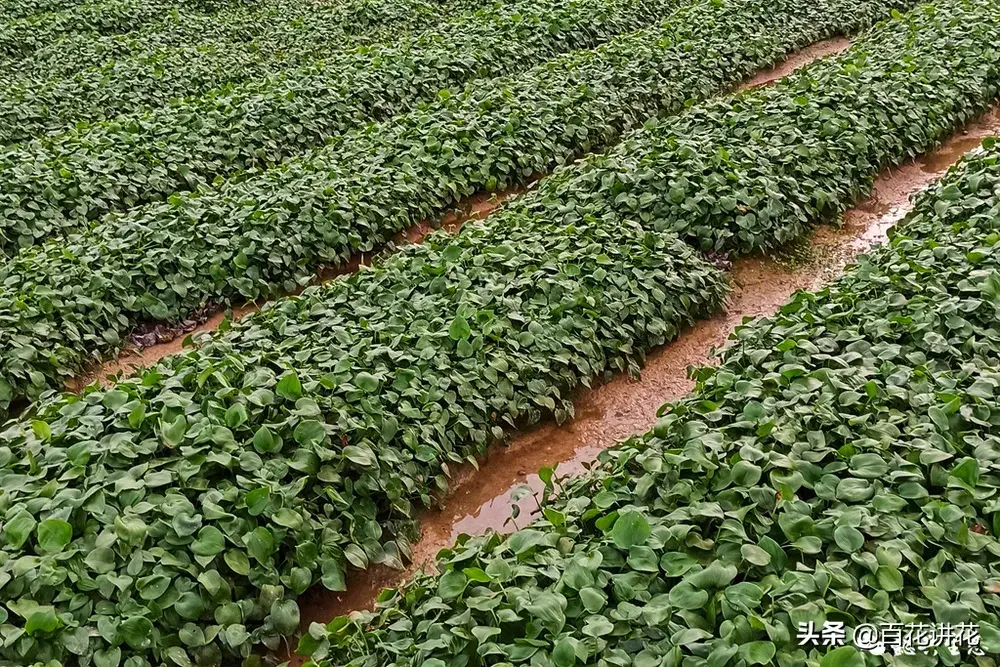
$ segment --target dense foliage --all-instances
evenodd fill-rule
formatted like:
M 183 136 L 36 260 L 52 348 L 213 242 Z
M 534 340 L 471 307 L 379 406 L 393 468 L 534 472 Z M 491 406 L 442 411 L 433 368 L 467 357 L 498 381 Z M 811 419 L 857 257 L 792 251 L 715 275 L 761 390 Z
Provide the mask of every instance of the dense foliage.
M 5 85 L 12 85 L 17 77 L 36 78 L 69 77 L 81 70 L 131 58 L 155 58 L 160 53 L 173 47 L 212 43 L 221 47 L 223 43 L 237 45 L 267 34 L 276 29 L 282 30 L 286 22 L 300 20 L 323 4 L 323 0 L 258 0 L 252 4 L 239 2 L 230 4 L 213 13 L 173 11 L 162 14 L 158 20 L 127 33 L 100 35 L 91 32 L 69 33 L 30 52 L 0 56 L 0 71 Z
M 832 220 L 866 193 L 879 172 L 929 148 L 991 104 L 1000 89 L 1000 4 L 991 1 L 934 3 L 910 14 L 903 25 L 893 24 L 873 33 L 842 55 L 809 65 L 770 88 L 755 90 L 729 100 L 712 101 L 652 125 L 626 139 L 607 155 L 600 155 L 546 180 L 532 199 L 547 207 L 547 198 L 565 202 L 583 212 L 613 210 L 646 222 L 651 228 L 672 230 L 704 250 L 742 252 L 783 244 L 817 222 Z
M 645 353 L 722 303 L 726 278 L 698 255 L 698 247 L 737 251 L 773 244 L 832 214 L 871 184 L 872 171 L 923 148 L 996 95 L 997 5 L 990 1 L 937 0 L 874 31 L 842 57 L 827 60 L 774 88 L 700 106 L 634 134 L 627 148 L 564 170 L 537 192 L 452 236 L 439 231 L 355 274 L 280 301 L 134 377 L 45 399 L 0 432 L 0 663 L 54 667 L 260 665 L 254 646 L 274 647 L 299 627 L 297 596 L 314 583 L 342 591 L 345 567 L 405 561 L 415 510 L 448 482 L 451 464 L 469 461 L 517 425 L 572 414 L 569 391 L 615 372 L 637 373 Z M 994 401 L 1000 300 L 1000 148 L 935 188 L 885 249 L 821 295 L 800 294 L 778 317 L 741 330 L 721 369 L 701 371 L 697 395 L 667 408 L 655 430 L 604 455 L 600 474 L 566 482 L 540 523 L 507 539 L 495 536 L 466 541 L 446 556 L 440 578 L 423 578 L 376 614 L 314 627 L 304 645 L 320 663 L 445 665 L 529 663 L 541 667 L 580 663 L 826 667 L 861 664 L 854 653 L 808 654 L 792 644 L 789 629 L 798 620 L 985 619 L 984 638 L 996 651 L 1000 581 Z M 25 250 L 0 269 L 0 401 L 40 391 L 144 318 L 177 315 L 214 298 L 267 295 L 303 282 L 319 262 L 338 260 L 478 188 L 497 188 L 615 138 L 651 114 L 674 112 L 813 38 L 865 24 L 893 6 L 885 0 L 829 0 L 807 4 L 713 0 L 684 7 L 666 23 L 493 83 L 485 83 L 335 139 L 330 146 L 270 172 L 109 218 L 78 237 Z M 666 4 L 558 0 L 518 14 L 497 4 L 475 15 L 520 37 L 489 47 L 510 56 L 558 51 L 664 10 Z M 721 214 L 688 228 L 670 211 L 682 202 L 730 211 L 744 205 L 735 223 Z M 679 159 L 704 160 L 703 181 L 673 176 L 667 167 Z M 682 136 L 670 126 L 717 137 L 665 158 Z M 483 69 L 439 48 L 436 63 L 462 63 L 458 81 Z M 869 143 L 841 128 L 847 117 L 879 135 Z M 776 202 L 821 202 L 783 219 Z M 380 114 L 407 107 L 384 80 L 388 96 Z M 482 34 L 464 56 L 487 57 Z M 776 161 L 782 146 L 797 163 Z M 687 202 L 688 186 L 707 198 Z
M 266 168 L 331 140 L 343 131 L 408 110 L 419 102 L 475 79 L 521 71 L 567 50 L 593 47 L 615 35 L 630 32 L 663 18 L 676 4 L 675 0 L 515 0 L 487 6 L 473 15 L 461 15 L 413 37 L 339 53 L 326 60 L 212 92 L 140 114 L 81 126 L 37 141 L 0 150 L 0 230 L 6 252 L 58 232 L 77 230 L 106 212 L 126 210 L 142 203 L 167 199 L 177 191 L 205 187 L 232 173 Z
M 11 55 L 29 52 L 67 33 L 87 33 L 102 34 L 127 32 L 148 23 L 154 22 L 170 11 L 213 11 L 223 5 L 229 0 L 90 0 L 58 11 L 46 12 L 8 21 L 0 25 L 0 53 Z M 246 0 L 231 0 L 238 3 Z
M 72 6 L 81 4 L 83 0 L 11 0 L 3 3 L 0 7 L 0 20 L 5 22 L 12 19 L 23 18 L 37 14 L 62 10 Z
M 440 231 L 370 269 L 275 304 L 197 350 L 167 359 L 141 376 L 40 404 L 30 419 L 12 423 L 0 437 L 4 551 L 0 551 L 0 599 L 13 614 L 0 629 L 0 658 L 69 666 L 73 654 L 93 656 L 95 665 L 177 664 L 215 665 L 222 654 L 246 656 L 256 642 L 275 648 L 280 635 L 295 634 L 299 616 L 294 597 L 315 581 L 342 590 L 345 564 L 400 563 L 409 554 L 405 533 L 416 503 L 429 504 L 432 491 L 446 484 L 449 463 L 470 460 L 512 424 L 572 410 L 564 392 L 607 373 L 637 369 L 644 350 L 667 341 L 684 325 L 718 307 L 725 279 L 673 235 L 652 233 L 613 219 L 567 224 L 537 216 L 510 216 L 463 230 L 456 239 Z
M 539 521 L 507 538 L 493 534 L 461 541 L 439 558 L 440 576 L 422 576 L 402 591 L 383 596 L 380 610 L 313 626 L 303 645 L 322 667 L 412 665 L 612 665 L 836 667 L 874 665 L 995 665 L 1000 651 L 1000 404 L 1000 330 L 1000 150 L 993 148 L 948 175 L 892 234 L 892 241 L 820 293 L 798 293 L 776 316 L 739 328 L 719 367 L 699 370 L 693 395 L 663 407 L 654 430 L 605 452 L 591 475 L 566 481 Z M 983 657 L 861 655 L 852 647 L 798 646 L 796 627 L 809 622 L 842 621 L 849 631 L 861 623 L 979 622 Z
M 838 31 L 854 29 L 887 14 L 892 4 L 879 0 L 827 0 L 800 7 L 798 2 L 697 2 L 675 13 L 661 25 L 616 40 L 596 50 L 569 54 L 519 76 L 477 83 L 467 91 L 380 124 L 352 132 L 329 147 L 256 178 L 228 184 L 214 191 L 183 195 L 104 221 L 85 234 L 24 251 L 0 270 L 0 279 L 10 289 L 0 300 L 0 379 L 9 386 L 0 401 L 35 396 L 117 344 L 139 320 L 180 318 L 205 304 L 273 296 L 309 280 L 320 265 L 338 262 L 358 251 L 371 251 L 397 231 L 441 211 L 463 195 L 517 183 L 583 151 L 595 149 L 654 114 L 680 111 L 688 102 L 719 91 L 803 44 Z
M 474 0 L 352 0 L 342 3 L 313 6 L 290 5 L 288 12 L 268 11 L 269 24 L 251 40 L 217 39 L 199 40 L 192 44 L 166 47 L 123 60 L 111 60 L 69 76 L 63 73 L 12 77 L 0 91 L 0 144 L 27 141 L 36 136 L 58 132 L 81 121 L 97 121 L 170 103 L 174 99 L 201 94 L 213 89 L 263 77 L 364 44 L 400 37 L 408 32 L 426 29 L 457 13 L 471 10 L 483 4 Z

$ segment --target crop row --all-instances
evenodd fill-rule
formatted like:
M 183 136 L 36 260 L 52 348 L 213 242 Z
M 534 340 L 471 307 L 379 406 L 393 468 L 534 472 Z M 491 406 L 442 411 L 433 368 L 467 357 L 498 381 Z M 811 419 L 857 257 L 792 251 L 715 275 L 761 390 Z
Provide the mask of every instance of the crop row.
M 0 20 L 5 22 L 13 19 L 24 18 L 37 14 L 62 10 L 77 5 L 82 4 L 83 0 L 7 0 L 0 5 Z
M 279 14 L 263 32 L 250 41 L 209 40 L 190 45 L 167 47 L 141 57 L 113 61 L 66 76 L 16 78 L 0 90 L 0 143 L 26 142 L 36 136 L 57 133 L 79 122 L 108 120 L 125 113 L 137 113 L 178 99 L 247 80 L 259 79 L 364 44 L 399 37 L 411 31 L 424 30 L 444 20 L 482 5 L 472 0 L 356 0 L 315 8 L 305 13 L 297 8 L 286 21 Z
M 6 86 L 23 79 L 67 78 L 84 69 L 104 66 L 112 62 L 134 57 L 155 58 L 157 53 L 172 47 L 191 46 L 203 43 L 239 43 L 249 41 L 284 21 L 293 21 L 321 7 L 323 3 L 310 1 L 297 3 L 292 0 L 259 0 L 251 5 L 243 2 L 232 3 L 213 13 L 174 11 L 164 13 L 158 20 L 132 31 L 120 34 L 68 33 L 29 53 L 0 56 L 0 68 Z
M 4 542 L 17 553 L 39 554 L 31 563 L 13 557 L 0 566 L 0 600 L 21 617 L 0 628 L 0 656 L 10 661 L 69 660 L 67 651 L 140 660 L 134 664 L 218 664 L 223 655 L 246 656 L 257 642 L 276 648 L 279 635 L 295 634 L 299 617 L 294 597 L 316 582 L 342 591 L 345 562 L 401 564 L 409 555 L 405 536 L 413 502 L 429 503 L 434 489 L 445 485 L 447 466 L 467 460 L 518 419 L 537 420 L 541 414 L 572 409 L 562 392 L 603 373 L 637 368 L 641 350 L 671 338 L 681 326 L 718 306 L 725 279 L 670 234 L 647 234 L 637 226 L 608 219 L 568 226 L 538 218 L 470 230 L 455 240 L 442 232 L 379 266 L 270 309 L 197 351 L 168 359 L 141 377 L 40 405 L 35 416 L 3 433 Z M 37 498 L 47 484 L 55 492 L 40 504 Z M 55 543 L 42 536 L 51 528 L 60 531 Z
M 341 261 L 355 252 L 372 250 L 398 230 L 441 211 L 463 195 L 516 183 L 586 150 L 598 148 L 654 114 L 680 111 L 687 102 L 719 91 L 800 46 L 840 30 L 852 30 L 887 14 L 893 3 L 834 0 L 797 12 L 783 4 L 779 13 L 766 3 L 696 3 L 674 14 L 660 26 L 619 39 L 595 51 L 569 54 L 519 76 L 479 84 L 469 90 L 389 121 L 353 132 L 318 152 L 253 179 L 228 184 L 218 190 L 173 197 L 169 202 L 141 208 L 98 224 L 88 233 L 23 251 L 0 270 L 0 278 L 10 291 L 0 293 L 0 349 L 0 376 L 12 389 L 0 399 L 13 400 L 61 385 L 66 374 L 76 372 L 93 357 L 113 348 L 140 320 L 181 318 L 205 304 L 273 296 L 309 280 L 320 265 Z
M 477 14 L 458 17 L 418 36 L 342 53 L 318 63 L 218 91 L 135 116 L 126 116 L 77 128 L 31 144 L 9 147 L 0 154 L 0 183 L 5 251 L 58 232 L 78 230 L 100 215 L 167 198 L 179 190 L 190 190 L 243 170 L 254 172 L 326 143 L 346 130 L 408 110 L 419 102 L 470 80 L 517 72 L 566 51 L 596 46 L 613 36 L 635 30 L 663 18 L 676 4 L 675 0 L 518 0 L 482 8 Z
M 222 654 L 246 655 L 256 641 L 275 647 L 278 635 L 294 633 L 299 619 L 295 597 L 315 581 L 335 590 L 344 588 L 344 564 L 398 563 L 408 556 L 414 503 L 428 503 L 433 489 L 446 486 L 451 464 L 469 460 L 511 426 L 573 411 L 566 392 L 614 371 L 636 372 L 644 351 L 673 337 L 680 327 L 720 305 L 726 278 L 670 232 L 657 233 L 613 215 L 578 217 L 572 209 L 555 205 L 543 213 L 507 208 L 481 224 L 466 226 L 454 237 L 438 232 L 369 269 L 278 302 L 182 355 L 173 356 L 133 378 L 44 401 L 0 434 L 0 484 L 4 489 L 0 599 L 12 613 L 0 627 L 0 657 L 21 663 L 43 660 L 63 664 L 70 652 L 94 657 L 94 663 L 146 667 L 149 660 L 178 664 L 217 664 Z M 792 31 L 808 8 L 771 3 L 773 13 L 790 12 L 783 25 Z
M 54 12 L 48 12 L 6 22 L 0 26 L 0 53 L 15 55 L 32 51 L 64 34 L 78 32 L 101 34 L 126 32 L 158 20 L 166 13 L 181 9 L 197 11 L 213 11 L 223 5 L 226 0 L 95 0 Z
M 949 2 L 947 14 L 929 6 L 914 14 L 907 32 L 879 33 L 842 56 L 801 69 L 772 88 L 755 91 L 734 100 L 711 101 L 683 115 L 658 122 L 629 137 L 609 154 L 598 156 L 546 181 L 533 198 L 544 209 L 549 198 L 567 203 L 583 212 L 613 209 L 621 216 L 633 216 L 658 230 L 671 230 L 705 251 L 743 252 L 776 246 L 800 235 L 811 223 L 833 220 L 867 191 L 879 171 L 922 152 L 984 110 L 1000 92 L 1000 22 L 991 17 L 971 27 L 963 22 L 979 15 L 981 4 Z M 934 39 L 917 39 L 923 34 L 936 34 Z
M 799 293 L 773 317 L 739 328 L 719 367 L 699 370 L 693 395 L 662 407 L 655 429 L 602 453 L 600 465 L 587 477 L 568 480 L 544 508 L 544 519 L 506 538 L 494 534 L 463 541 L 441 555 L 439 576 L 419 578 L 377 612 L 313 627 L 302 646 L 317 659 L 306 665 L 448 665 L 465 655 L 530 664 L 616 664 L 626 655 L 636 663 L 699 666 L 734 664 L 858 666 L 869 664 L 855 649 L 803 645 L 794 639 L 800 624 L 843 621 L 849 633 L 861 623 L 979 623 L 984 656 L 1000 655 L 1000 437 L 1000 365 L 1000 151 L 993 147 L 949 174 L 892 233 L 892 241 L 820 293 Z M 994 665 L 991 657 L 948 658 L 940 651 L 925 663 Z

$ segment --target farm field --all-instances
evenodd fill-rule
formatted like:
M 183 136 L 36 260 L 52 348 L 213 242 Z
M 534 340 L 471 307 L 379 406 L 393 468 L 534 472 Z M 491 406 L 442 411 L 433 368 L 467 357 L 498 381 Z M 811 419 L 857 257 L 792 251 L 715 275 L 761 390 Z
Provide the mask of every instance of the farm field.
M 277 0 L 2 0 L 0 7 L 0 502 L 0 667 L 531 665 L 863 667 L 877 665 L 997 667 L 1000 651 L 1000 519 L 996 398 L 1000 374 L 1000 3 L 995 0 Z M 911 657 L 859 650 L 862 625 L 966 623 L 976 640 L 954 655 L 941 646 Z M 802 641 L 802 626 L 844 625 L 841 644 Z

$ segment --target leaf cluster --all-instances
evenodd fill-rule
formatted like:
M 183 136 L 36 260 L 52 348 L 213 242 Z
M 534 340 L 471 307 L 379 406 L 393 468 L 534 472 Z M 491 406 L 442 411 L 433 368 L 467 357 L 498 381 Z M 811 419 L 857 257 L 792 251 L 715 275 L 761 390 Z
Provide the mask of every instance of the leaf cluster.
M 82 70 L 132 58 L 153 57 L 161 50 L 208 41 L 237 44 L 267 33 L 272 26 L 286 20 L 292 20 L 316 9 L 314 1 L 298 2 L 291 0 L 260 0 L 252 4 L 240 2 L 229 4 L 214 12 L 173 11 L 162 14 L 158 19 L 126 33 L 97 35 L 91 32 L 67 33 L 48 43 L 39 45 L 34 51 L 4 56 L 0 54 L 0 69 L 7 84 L 21 77 L 38 79 L 63 77 L 68 79 Z
M 25 16 L 7 21 L 0 25 L 0 53 L 10 56 L 24 55 L 68 33 L 110 34 L 127 32 L 156 21 L 164 14 L 174 11 L 211 12 L 225 5 L 227 0 L 88 0 L 79 4 L 58 10 Z M 244 2 L 248 0 L 228 0 L 233 2 Z
M 207 39 L 200 35 L 189 44 L 167 46 L 122 59 L 111 59 L 69 75 L 58 71 L 9 77 L 0 93 L 0 143 L 22 143 L 42 135 L 59 133 L 81 122 L 109 121 L 119 115 L 139 113 L 247 80 L 260 79 L 331 56 L 341 51 L 423 30 L 457 14 L 474 9 L 482 4 L 461 0 L 352 0 L 343 4 L 325 5 L 275 3 L 282 11 L 267 11 L 268 23 L 250 40 L 232 37 Z
M 533 197 L 543 209 L 551 198 L 584 212 L 613 210 L 641 221 L 652 229 L 673 231 L 703 250 L 735 254 L 776 247 L 798 237 L 818 222 L 835 222 L 843 211 L 868 193 L 877 174 L 926 150 L 983 111 L 1000 93 L 1000 22 L 979 3 L 950 2 L 942 7 L 926 5 L 869 33 L 841 55 L 822 59 L 780 80 L 776 85 L 696 106 L 686 113 L 659 121 L 626 138 L 610 152 L 588 160 L 542 183 Z
M 613 373 L 637 371 L 645 350 L 673 338 L 681 328 L 720 306 L 726 278 L 672 235 L 651 233 L 613 218 L 568 224 L 520 214 L 465 228 L 456 236 L 438 232 L 370 269 L 279 302 L 185 355 L 173 356 L 139 376 L 41 403 L 31 417 L 12 423 L 0 436 L 0 581 L 0 602 L 13 612 L 0 625 L 0 659 L 21 663 L 73 664 L 75 653 L 107 665 L 216 665 L 224 656 L 248 658 L 257 643 L 275 649 L 281 636 L 295 633 L 299 617 L 295 597 L 314 583 L 343 591 L 345 566 L 401 565 L 409 555 L 408 536 L 416 509 L 446 487 L 451 465 L 468 462 L 511 428 L 554 414 L 561 419 L 572 413 L 571 389 Z
M 71 128 L 53 135 L 0 149 L 0 249 L 7 253 L 55 234 L 83 230 L 107 212 L 125 211 L 144 203 L 165 201 L 180 191 L 207 189 L 230 177 L 240 180 L 329 142 L 347 130 L 406 111 L 443 91 L 461 88 L 467 81 L 518 72 L 567 51 L 593 47 L 613 36 L 630 32 L 663 18 L 676 6 L 676 0 L 518 0 L 484 7 L 478 13 L 460 15 L 416 36 L 335 54 L 328 59 L 217 89 L 164 107 Z

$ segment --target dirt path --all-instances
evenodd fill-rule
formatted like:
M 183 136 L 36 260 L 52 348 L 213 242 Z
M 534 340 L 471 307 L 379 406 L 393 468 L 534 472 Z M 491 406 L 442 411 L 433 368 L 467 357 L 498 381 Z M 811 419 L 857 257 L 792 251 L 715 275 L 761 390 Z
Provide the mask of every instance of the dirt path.
M 519 526 L 527 523 L 536 505 L 533 497 L 543 486 L 535 470 L 557 464 L 559 475 L 580 473 L 605 448 L 650 428 L 661 405 L 686 394 L 695 384 L 687 376 L 688 367 L 713 363 L 714 352 L 724 346 L 731 331 L 746 319 L 772 314 L 797 290 L 819 288 L 841 273 L 844 267 L 862 253 L 885 240 L 886 230 L 902 218 L 910 207 L 910 198 L 938 177 L 986 137 L 1000 134 L 1000 104 L 933 152 L 880 176 L 870 197 L 845 214 L 842 227 L 819 227 L 807 240 L 791 249 L 794 255 L 776 258 L 750 257 L 735 261 L 730 273 L 733 290 L 725 311 L 686 330 L 677 340 L 652 352 L 638 382 L 622 376 L 580 395 L 575 404 L 577 418 L 563 425 L 546 422 L 516 437 L 509 447 L 493 451 L 477 472 L 469 468 L 459 471 L 444 509 L 424 513 L 420 540 L 413 548 L 414 563 L 406 572 L 380 568 L 349 572 L 347 593 L 333 594 L 315 587 L 300 599 L 303 627 L 372 606 L 379 590 L 400 585 L 419 568 L 430 566 L 437 552 L 453 543 L 457 535 L 511 530 L 512 492 L 526 486 L 532 492 L 516 503 L 520 508 Z M 301 665 L 301 660 L 293 659 L 292 666 Z
M 189 320 L 178 325 L 164 325 L 153 327 L 151 331 L 132 336 L 133 341 L 117 357 L 67 382 L 67 389 L 77 392 L 97 379 L 107 385 L 115 375 L 128 374 L 141 367 L 149 366 L 165 356 L 182 351 L 188 335 L 214 331 L 228 315 L 235 320 L 258 310 L 262 304 L 249 303 L 231 309 L 230 313 L 223 311 L 210 311 L 200 320 Z M 493 193 L 480 193 L 467 199 L 436 221 L 425 221 L 398 235 L 388 247 L 409 243 L 419 243 L 425 235 L 438 227 L 455 230 L 467 221 L 481 219 L 505 201 L 530 189 L 530 185 Z M 769 84 L 798 68 L 822 57 L 841 52 L 850 45 L 850 39 L 838 37 L 819 42 L 790 55 L 786 60 L 771 68 L 762 71 L 734 89 L 744 90 Z M 341 275 L 355 271 L 359 266 L 368 264 L 381 251 L 356 256 L 346 264 L 319 272 L 314 283 L 321 283 Z M 529 181 L 534 184 L 542 175 L 537 175 Z M 143 341 L 157 341 L 150 344 Z

